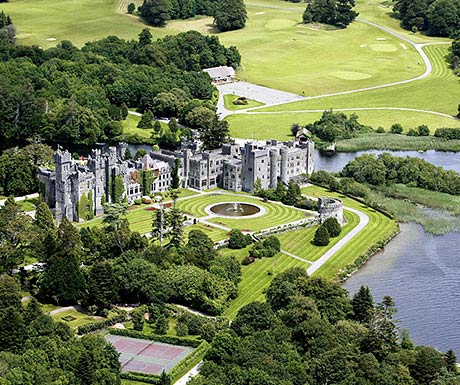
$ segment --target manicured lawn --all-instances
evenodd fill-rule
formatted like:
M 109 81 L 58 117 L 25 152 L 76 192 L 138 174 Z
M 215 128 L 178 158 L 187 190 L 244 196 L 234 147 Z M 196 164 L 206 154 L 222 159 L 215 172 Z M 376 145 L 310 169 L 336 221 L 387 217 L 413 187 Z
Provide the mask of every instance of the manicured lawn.
M 293 111 L 318 109 L 370 107 L 397 107 L 412 108 L 436 111 L 454 116 L 458 113 L 456 100 L 460 100 L 460 89 L 458 85 L 459 79 L 453 74 L 446 60 L 448 53 L 448 45 L 436 45 L 423 48 L 433 63 L 433 73 L 428 77 L 419 81 L 387 88 L 380 89 L 346 95 L 302 101 L 279 106 L 264 108 L 260 111 Z M 450 121 L 449 126 L 458 126 L 454 121 Z M 390 123 L 382 120 L 381 125 Z
M 363 254 L 373 245 L 381 240 L 385 239 L 394 232 L 397 226 L 396 222 L 392 220 L 380 213 L 352 199 L 317 186 L 310 186 L 302 189 L 302 193 L 310 196 L 317 197 L 326 195 L 342 199 L 345 205 L 358 210 L 362 211 L 368 215 L 370 220 L 367 226 L 319 269 L 315 274 L 316 275 L 328 278 L 333 278 L 337 273 L 341 269 L 354 261 L 358 257 Z
M 140 121 L 141 117 L 134 115 L 129 114 L 126 120 L 122 121 L 123 129 L 123 135 L 137 135 L 138 137 L 150 139 L 153 133 L 153 129 L 138 128 L 137 125 Z M 167 124 L 163 122 L 160 122 L 161 126 L 165 128 Z
M 226 94 L 224 95 L 224 99 L 225 107 L 229 110 L 240 110 L 248 108 L 256 107 L 264 105 L 264 103 L 263 103 L 249 99 L 246 99 L 247 103 L 248 104 L 241 105 L 233 104 L 234 100 L 239 98 L 239 96 L 237 95 L 230 94 Z
M 227 232 L 221 229 L 216 228 L 206 224 L 201 223 L 197 223 L 196 225 L 189 226 L 184 229 L 184 233 L 185 237 L 187 237 L 189 232 L 193 230 L 198 230 L 202 231 L 211 238 L 214 242 L 218 242 L 219 241 L 227 238 Z
M 417 66 L 418 56 L 412 47 L 401 48 L 399 41 L 373 27 L 360 23 L 355 23 L 347 29 L 332 31 L 310 28 L 300 23 L 305 4 L 289 4 L 276 0 L 260 0 L 256 3 L 263 6 L 247 5 L 249 18 L 246 29 L 217 34 L 223 44 L 237 46 L 242 54 L 242 69 L 238 74 L 239 78 L 255 83 L 300 94 L 313 95 L 356 88 L 356 84 L 365 86 L 409 78 L 423 72 L 422 66 Z M 80 1 L 64 0 L 58 3 L 48 0 L 14 0 L 10 3 L 2 3 L 0 8 L 10 15 L 18 29 L 18 41 L 22 44 L 37 44 L 43 47 L 50 47 L 62 40 L 69 40 L 80 46 L 89 41 L 93 41 L 109 35 L 115 35 L 127 39 L 135 39 L 145 25 L 135 16 L 124 14 L 124 5 L 118 10 L 119 4 L 117 0 Z M 153 36 L 160 37 L 192 29 L 208 34 L 215 33 L 211 17 L 199 17 L 188 21 L 170 21 L 165 28 L 151 28 Z M 272 9 L 265 6 L 277 7 L 289 9 Z M 48 41 L 51 37 L 57 41 Z
M 271 114 L 256 114 L 252 113 L 242 114 L 233 114 L 225 118 L 230 124 L 231 137 L 239 138 L 253 138 L 257 140 L 273 139 L 282 140 L 291 140 L 290 126 L 294 123 L 298 123 L 302 125 L 314 122 L 320 118 L 322 111 L 328 108 L 327 101 L 330 98 L 323 99 L 324 108 L 319 105 L 315 106 L 319 110 L 316 112 L 290 112 Z M 376 128 L 382 126 L 387 132 L 392 124 L 397 122 L 403 125 L 405 132 L 422 124 L 428 125 L 433 133 L 436 128 L 443 127 L 460 127 L 460 121 L 455 119 L 422 112 L 387 110 L 356 111 L 352 109 L 344 112 L 348 115 L 354 113 L 358 115 L 360 123 Z M 285 108 L 290 109 L 293 104 L 287 104 Z M 348 106 L 352 108 L 351 102 Z M 363 107 L 361 104 L 356 107 Z M 280 107 L 271 107 L 280 109 Z
M 258 259 L 253 263 L 246 266 L 242 266 L 242 280 L 239 285 L 239 294 L 237 298 L 231 302 L 224 315 L 232 319 L 235 317 L 239 309 L 243 306 L 254 301 L 265 301 L 263 290 L 268 287 L 272 279 L 279 273 L 291 267 L 299 267 L 308 268 L 309 264 L 303 262 L 299 260 L 290 257 L 282 253 L 279 253 L 271 258 Z M 240 250 L 234 250 L 224 249 L 221 253 L 238 256 L 241 260 L 248 253 L 246 249 Z
M 240 202 L 255 203 L 267 209 L 265 215 L 254 218 L 245 218 L 235 219 L 224 217 L 213 218 L 209 219 L 210 222 L 219 224 L 231 228 L 237 228 L 243 230 L 257 231 L 266 228 L 301 219 L 307 216 L 305 212 L 289 207 L 275 203 L 269 203 L 263 202 L 259 199 L 244 195 L 238 196 L 223 194 L 211 194 L 177 202 L 177 207 L 183 211 L 197 217 L 208 216 L 204 209 L 211 204 L 223 202 Z
M 280 234 L 278 236 L 281 242 L 281 249 L 298 256 L 308 261 L 313 262 L 317 260 L 328 250 L 332 247 L 342 238 L 354 228 L 359 222 L 359 217 L 355 214 L 345 210 L 345 216 L 348 222 L 342 229 L 340 236 L 335 238 L 331 238 L 331 241 L 327 247 L 320 247 L 316 246 L 311 243 L 314 237 L 314 234 L 318 227 L 316 226 Z
M 94 322 L 103 318 L 99 317 L 94 317 L 90 315 L 78 312 L 74 310 L 69 310 L 67 311 L 52 315 L 52 318 L 56 321 L 65 323 L 71 327 L 71 328 L 75 329 L 80 326 Z M 72 317 L 76 320 L 68 321 L 63 320 L 65 317 Z

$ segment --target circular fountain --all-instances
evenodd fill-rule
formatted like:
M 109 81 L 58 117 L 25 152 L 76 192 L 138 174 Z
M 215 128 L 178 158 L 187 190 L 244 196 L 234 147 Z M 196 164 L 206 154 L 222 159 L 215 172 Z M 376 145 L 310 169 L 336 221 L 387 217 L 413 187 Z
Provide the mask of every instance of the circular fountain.
M 239 202 L 225 202 L 212 205 L 207 207 L 206 210 L 209 214 L 213 214 L 217 216 L 238 217 L 246 217 L 251 216 L 262 215 L 265 210 L 261 207 L 254 204 L 245 203 Z

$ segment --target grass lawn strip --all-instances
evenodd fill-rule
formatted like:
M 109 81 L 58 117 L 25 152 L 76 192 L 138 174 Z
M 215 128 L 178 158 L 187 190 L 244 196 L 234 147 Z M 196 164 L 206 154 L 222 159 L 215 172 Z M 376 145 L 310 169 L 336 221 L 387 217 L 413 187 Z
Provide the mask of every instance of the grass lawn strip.
M 303 229 L 284 233 L 277 235 L 281 242 L 282 249 L 303 259 L 312 262 L 317 261 L 321 256 L 354 228 L 359 222 L 359 217 L 350 211 L 345 211 L 345 216 L 347 220 L 347 224 L 342 229 L 340 236 L 335 238 L 331 238 L 331 241 L 327 247 L 319 247 L 312 244 L 314 234 L 318 226 L 310 227 Z
M 346 197 L 341 194 L 329 191 L 323 188 L 316 186 L 310 186 L 302 189 L 302 193 L 311 196 L 317 197 L 325 195 L 341 199 L 346 206 L 362 211 L 369 217 L 369 223 L 363 230 L 342 248 L 319 269 L 315 275 L 328 278 L 332 278 L 344 267 L 352 263 L 356 258 L 365 253 L 375 244 L 380 241 L 385 240 L 395 232 L 397 228 L 397 223 L 384 215 L 350 198 Z
M 234 100 L 239 98 L 239 96 L 237 95 L 230 94 L 226 94 L 222 97 L 224 98 L 225 108 L 232 111 L 239 110 L 256 107 L 262 106 L 265 104 L 251 99 L 246 99 L 247 103 L 247 104 L 242 105 L 234 104 L 233 102 Z

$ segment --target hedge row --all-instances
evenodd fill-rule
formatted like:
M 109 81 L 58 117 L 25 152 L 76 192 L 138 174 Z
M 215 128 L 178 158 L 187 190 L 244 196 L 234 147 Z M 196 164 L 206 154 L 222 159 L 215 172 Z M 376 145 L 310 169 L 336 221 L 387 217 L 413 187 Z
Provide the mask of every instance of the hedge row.
M 434 136 L 439 138 L 443 138 L 449 140 L 451 140 L 460 139 L 460 129 L 454 128 L 439 128 L 435 130 Z
M 187 337 L 181 337 L 162 335 L 157 335 L 153 334 L 147 335 L 141 332 L 133 330 L 125 329 L 118 329 L 110 328 L 109 330 L 110 334 L 129 337 L 134 338 L 142 339 L 159 342 L 171 344 L 182 346 L 187 346 L 197 348 L 201 344 L 201 340 L 194 339 Z
M 374 244 L 363 254 L 357 258 L 355 260 L 353 263 L 346 266 L 337 274 L 336 278 L 341 282 L 345 281 L 349 276 L 360 268 L 363 264 L 367 262 L 367 260 L 377 252 L 383 248 L 393 237 L 397 235 L 400 231 L 399 225 L 397 225 L 394 230 L 390 235 L 390 236 L 383 240 L 379 241 Z
M 123 322 L 127 320 L 127 312 L 123 311 L 120 311 L 119 314 L 113 316 L 103 320 L 88 324 L 77 327 L 77 333 L 80 335 L 90 333 L 99 330 L 107 328 L 116 324 L 117 323 Z
M 201 361 L 208 351 L 210 346 L 206 341 L 202 341 L 198 347 L 189 355 L 181 361 L 175 366 L 172 369 L 168 374 L 172 381 L 172 383 L 176 382 L 180 377 L 185 374 L 185 372 L 189 370 Z
M 151 384 L 158 385 L 160 384 L 160 380 L 159 376 L 153 375 L 149 375 L 141 373 L 134 372 L 131 372 L 127 373 L 121 373 L 120 378 L 122 379 L 140 382 Z

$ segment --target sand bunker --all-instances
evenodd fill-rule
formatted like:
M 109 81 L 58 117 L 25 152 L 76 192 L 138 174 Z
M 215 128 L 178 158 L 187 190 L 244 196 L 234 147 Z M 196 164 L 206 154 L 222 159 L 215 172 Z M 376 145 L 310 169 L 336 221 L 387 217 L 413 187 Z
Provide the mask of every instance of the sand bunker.
M 50 42 L 58 40 L 56 38 L 52 37 L 49 38 L 47 38 L 46 41 L 50 41 Z
M 400 42 L 400 46 L 405 50 L 407 50 L 407 48 L 405 44 L 401 43 Z
M 386 38 L 376 38 L 377 41 L 385 41 L 388 39 Z
M 362 48 L 367 47 L 367 44 L 363 44 L 359 46 Z
M 265 12 L 257 12 L 256 15 L 261 15 L 265 14 Z

